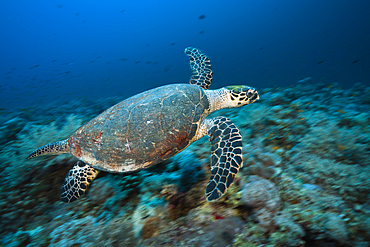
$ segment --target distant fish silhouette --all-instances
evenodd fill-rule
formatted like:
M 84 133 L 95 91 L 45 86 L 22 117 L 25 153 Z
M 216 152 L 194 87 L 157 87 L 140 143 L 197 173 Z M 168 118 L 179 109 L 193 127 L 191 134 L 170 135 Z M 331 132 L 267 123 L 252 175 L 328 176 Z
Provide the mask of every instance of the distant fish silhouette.
M 317 63 L 318 64 L 320 64 L 324 62 L 324 60 L 322 60 Z
M 206 15 L 204 14 L 201 15 L 197 18 L 200 20 L 206 18 Z
M 354 61 L 351 63 L 354 64 L 360 61 L 360 59 L 358 59 Z
M 172 66 L 172 65 L 166 67 L 165 68 L 164 72 L 168 72 Z
M 74 64 L 75 60 L 73 60 L 72 61 L 65 63 L 60 64 L 62 65 L 70 65 Z
M 199 34 L 203 34 L 205 32 L 203 30 L 199 32 Z
M 35 65 L 29 68 L 29 69 L 33 69 L 34 68 L 39 67 L 38 63 L 37 65 Z

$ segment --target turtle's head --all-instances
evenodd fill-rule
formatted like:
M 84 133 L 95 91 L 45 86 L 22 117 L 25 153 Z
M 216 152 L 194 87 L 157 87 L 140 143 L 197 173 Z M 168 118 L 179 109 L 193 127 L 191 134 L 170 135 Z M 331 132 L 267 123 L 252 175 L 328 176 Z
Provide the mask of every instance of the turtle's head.
M 229 106 L 227 107 L 238 107 L 252 103 L 259 99 L 259 95 L 256 89 L 253 88 L 248 86 L 242 85 L 238 85 L 236 86 L 228 86 L 224 87 L 228 92 L 229 102 Z

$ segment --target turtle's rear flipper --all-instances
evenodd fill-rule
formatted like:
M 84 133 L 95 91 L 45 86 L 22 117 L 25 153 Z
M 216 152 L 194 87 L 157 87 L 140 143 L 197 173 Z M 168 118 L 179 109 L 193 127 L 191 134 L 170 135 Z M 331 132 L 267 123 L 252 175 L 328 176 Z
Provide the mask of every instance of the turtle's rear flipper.
M 242 166 L 242 138 L 237 127 L 226 117 L 217 117 L 209 120 L 213 122 L 208 131 L 209 139 L 212 145 L 211 164 L 211 175 L 210 180 L 206 188 L 206 195 L 207 201 L 214 201 L 221 198 L 234 180 L 237 173 Z
M 78 199 L 85 191 L 90 183 L 94 180 L 97 175 L 99 171 L 93 168 L 87 164 L 82 161 L 78 161 L 75 165 L 69 172 L 66 177 L 63 185 L 62 190 L 61 200 L 67 203 L 72 202 Z
M 39 148 L 34 151 L 30 154 L 28 155 L 27 159 L 30 159 L 34 157 L 43 155 L 48 154 L 57 154 L 68 153 L 70 148 L 68 143 L 68 139 L 64 140 L 51 143 L 50 143 Z

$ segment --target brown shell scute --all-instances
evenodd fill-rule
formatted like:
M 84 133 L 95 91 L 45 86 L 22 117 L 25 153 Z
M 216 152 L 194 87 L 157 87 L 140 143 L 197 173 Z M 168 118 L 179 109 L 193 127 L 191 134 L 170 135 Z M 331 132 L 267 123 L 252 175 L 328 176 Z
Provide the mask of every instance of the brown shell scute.
M 208 113 L 209 103 L 202 89 L 198 85 L 178 84 L 173 84 L 150 90 L 127 99 L 107 110 L 80 128 L 70 138 L 71 154 L 90 164 L 95 168 L 112 172 L 125 172 L 145 168 L 173 156 L 188 146 L 198 127 L 202 117 Z

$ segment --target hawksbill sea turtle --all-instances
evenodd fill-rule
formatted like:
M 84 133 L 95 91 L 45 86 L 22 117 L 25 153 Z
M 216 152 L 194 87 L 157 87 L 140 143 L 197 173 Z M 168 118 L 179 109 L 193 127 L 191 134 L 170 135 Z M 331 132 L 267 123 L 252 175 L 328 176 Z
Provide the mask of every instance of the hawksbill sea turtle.
M 146 168 L 156 164 L 173 156 L 185 149 L 189 145 L 207 134 L 211 143 L 211 176 L 205 192 L 207 201 L 214 201 L 223 196 L 242 166 L 242 137 L 237 127 L 226 117 L 205 118 L 211 113 L 223 108 L 231 108 L 238 107 L 252 103 L 260 98 L 255 88 L 247 86 L 228 86 L 215 90 L 208 90 L 212 80 L 212 72 L 210 59 L 198 49 L 189 47 L 184 52 L 189 56 L 192 73 L 189 84 L 172 84 L 159 87 L 137 94 L 111 107 L 75 131 L 68 139 L 51 143 L 37 149 L 30 154 L 27 159 L 46 154 L 56 154 L 69 153 L 79 159 L 66 176 L 62 189 L 61 200 L 65 202 L 72 202 L 80 197 L 97 175 L 100 170 L 116 173 L 124 173 Z

